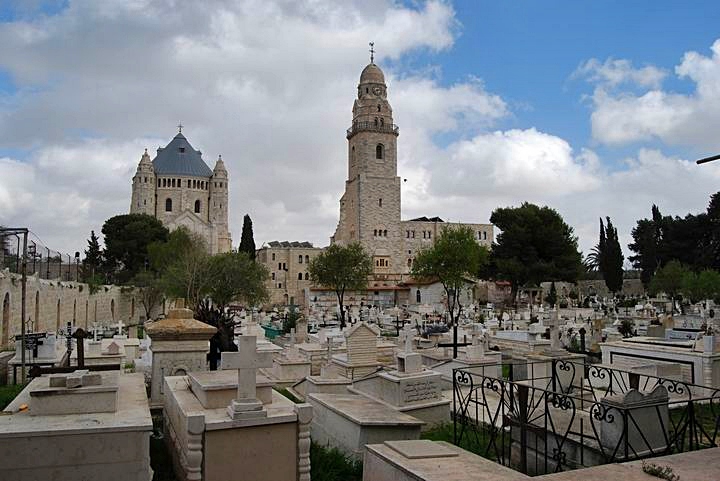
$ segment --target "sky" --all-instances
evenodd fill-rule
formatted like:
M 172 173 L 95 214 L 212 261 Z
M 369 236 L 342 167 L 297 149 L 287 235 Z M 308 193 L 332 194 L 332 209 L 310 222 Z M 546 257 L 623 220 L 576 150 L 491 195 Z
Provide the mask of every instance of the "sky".
M 720 162 L 697 166 L 693 161 L 720 151 L 720 1 L 464 1 L 206 0 L 198 3 L 175 0 L 0 0 L 0 225 L 27 226 L 48 246 L 69 253 L 84 249 L 91 230 L 99 232 L 106 218 L 129 211 L 131 180 L 145 147 L 151 152 L 170 141 L 182 121 L 184 134 L 211 167 L 221 154 L 230 175 L 230 229 L 236 246 L 245 213 L 253 218 L 256 246 L 274 240 L 301 240 L 325 247 L 336 226 L 347 169 L 345 129 L 350 125 L 359 74 L 369 61 L 368 42 L 375 41 L 376 63 L 384 70 L 396 123 L 400 126 L 398 175 L 407 181 L 402 183 L 403 217 L 438 216 L 451 221 L 488 222 L 493 209 L 531 202 L 555 208 L 574 229 L 584 253 L 597 243 L 600 217 L 610 216 L 626 252 L 636 220 L 649 216 L 653 202 L 668 216 L 703 212 L 710 195 L 720 190 Z

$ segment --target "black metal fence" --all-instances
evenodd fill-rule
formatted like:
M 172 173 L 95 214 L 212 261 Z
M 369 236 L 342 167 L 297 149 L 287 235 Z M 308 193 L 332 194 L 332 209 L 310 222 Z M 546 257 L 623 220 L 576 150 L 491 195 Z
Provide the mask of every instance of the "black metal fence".
M 61 252 L 47 247 L 31 233 L 27 247 L 27 276 L 36 275 L 40 278 L 67 281 L 75 281 L 82 277 L 81 271 L 82 267 L 79 251 L 73 254 Z M 3 233 L 0 229 L 0 270 L 7 269 L 13 273 L 20 274 L 23 254 L 20 235 Z
M 670 454 L 717 446 L 720 439 L 720 390 L 671 379 L 567 360 L 549 360 L 538 362 L 454 369 L 453 376 L 454 443 L 460 446 L 471 446 L 478 454 L 527 474 L 536 475 Z

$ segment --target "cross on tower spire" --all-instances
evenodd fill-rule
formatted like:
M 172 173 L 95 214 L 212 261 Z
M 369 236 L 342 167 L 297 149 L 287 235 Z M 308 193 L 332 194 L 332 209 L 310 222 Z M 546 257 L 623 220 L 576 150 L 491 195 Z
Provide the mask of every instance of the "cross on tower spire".
M 179 133 L 182 133 L 182 128 L 185 127 L 181 124 L 183 123 L 179 123 L 177 127 L 178 127 L 179 131 Z
M 371 57 L 370 55 L 371 64 L 374 64 L 374 52 L 375 54 L 374 46 L 374 42 L 369 42 Z

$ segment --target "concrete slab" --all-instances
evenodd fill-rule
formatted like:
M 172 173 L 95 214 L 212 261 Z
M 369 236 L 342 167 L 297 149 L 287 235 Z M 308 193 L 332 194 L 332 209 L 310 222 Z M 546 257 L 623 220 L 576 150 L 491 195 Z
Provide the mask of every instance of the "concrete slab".
M 458 452 L 450 449 L 442 445 L 429 440 L 407 440 L 403 441 L 386 441 L 384 444 L 401 454 L 405 457 L 409 459 L 439 458 L 446 457 L 455 457 L 460 456 Z

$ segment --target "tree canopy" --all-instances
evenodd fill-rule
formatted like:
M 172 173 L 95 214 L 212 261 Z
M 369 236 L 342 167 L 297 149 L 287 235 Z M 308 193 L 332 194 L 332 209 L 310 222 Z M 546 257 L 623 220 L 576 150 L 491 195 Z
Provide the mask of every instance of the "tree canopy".
M 148 261 L 148 246 L 155 242 L 165 242 L 168 238 L 169 233 L 159 220 L 145 214 L 127 214 L 113 217 L 107 220 L 102 227 L 105 245 L 104 254 L 105 265 L 111 281 L 118 284 L 126 284 L 139 272 L 143 269 Z
M 448 227 L 443 230 L 432 245 L 418 252 L 412 265 L 412 275 L 422 280 L 432 281 L 436 280 L 441 283 L 446 294 L 448 313 L 454 334 L 454 357 L 457 357 L 457 321 L 462 311 L 462 293 L 467 287 L 469 279 L 475 276 L 487 262 L 489 254 L 487 249 L 477 243 L 473 232 L 468 226 Z
M 345 326 L 344 296 L 347 291 L 362 290 L 367 287 L 368 277 L 372 272 L 372 260 L 360 243 L 353 243 L 346 245 L 332 244 L 311 261 L 308 269 L 311 281 L 316 285 L 332 289 L 336 293 L 340 310 L 340 316 L 341 328 Z
M 84 252 L 84 257 L 82 263 L 82 278 L 83 282 L 97 283 L 102 271 L 102 267 L 104 262 L 103 253 L 99 243 L 99 240 L 93 229 L 88 240 L 88 247 Z
M 238 251 L 246 253 L 251 260 L 255 260 L 256 254 L 256 248 L 254 240 L 252 220 L 248 214 L 246 214 L 243 220 L 243 224 L 241 236 L 241 240 L 239 246 Z
M 566 224 L 558 212 L 546 206 L 541 207 L 525 202 L 520 207 L 498 208 L 491 214 L 490 221 L 501 231 L 492 247 L 490 258 L 493 270 L 498 278 L 506 279 L 512 283 L 512 296 L 513 302 L 519 288 L 527 284 L 537 285 L 544 280 L 575 282 L 583 270 L 581 254 L 578 250 L 578 242 L 572 228 Z
M 622 290 L 623 284 L 623 265 L 624 257 L 619 242 L 617 230 L 612 223 L 610 217 L 606 217 L 606 226 L 600 218 L 600 236 L 597 248 L 597 258 L 598 266 L 609 292 L 616 293 Z

